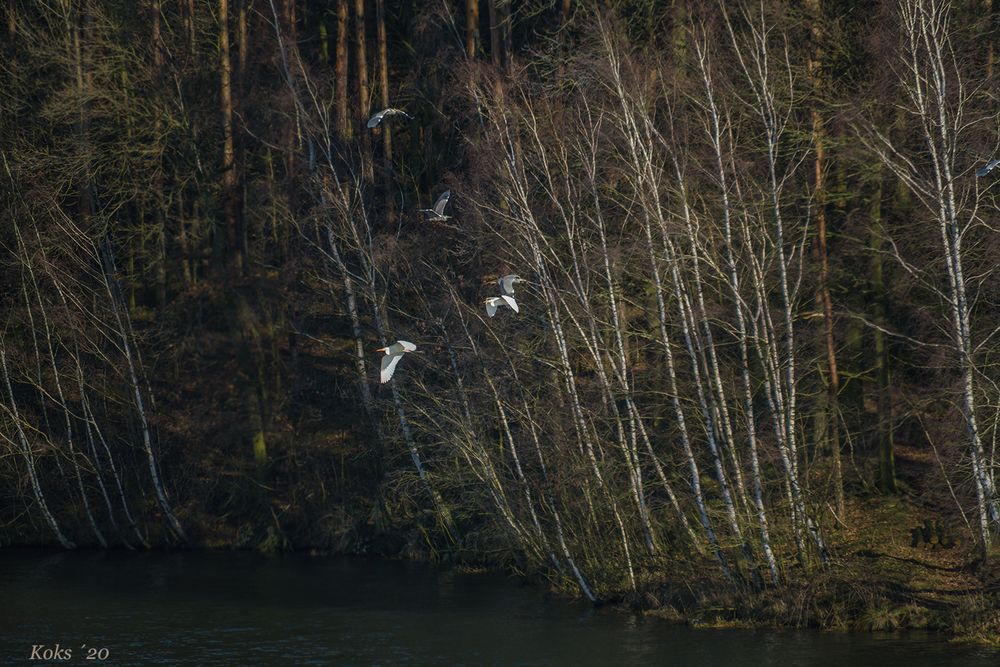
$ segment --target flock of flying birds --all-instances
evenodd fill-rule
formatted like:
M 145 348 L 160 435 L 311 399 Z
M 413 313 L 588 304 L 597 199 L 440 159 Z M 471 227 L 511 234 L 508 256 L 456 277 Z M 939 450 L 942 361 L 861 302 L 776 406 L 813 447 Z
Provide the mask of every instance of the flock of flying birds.
M 497 281 L 501 295 L 487 298 L 484 302 L 488 316 L 493 318 L 500 307 L 507 306 L 517 314 L 520 308 L 514 298 L 514 284 L 525 281 L 514 273 L 500 277 Z M 390 380 L 404 354 L 417 351 L 417 347 L 414 343 L 399 339 L 396 343 L 377 349 L 376 352 L 384 353 L 381 364 L 380 380 L 383 385 Z M 420 212 L 428 214 L 428 221 L 438 222 L 450 219 L 445 210 L 451 195 L 450 190 L 441 194 L 431 209 L 420 209 Z M 393 108 L 386 108 L 373 115 L 366 124 L 369 129 L 377 127 L 385 118 L 400 115 L 410 119 L 414 118 L 402 110 Z
M 519 313 L 519 307 L 513 296 L 515 284 L 525 280 L 514 274 L 500 277 L 497 281 L 500 288 L 500 295 L 487 298 L 484 302 L 488 316 L 492 318 L 496 315 L 498 309 L 504 306 L 511 308 L 515 313 Z M 384 384 L 390 380 L 400 360 L 405 353 L 418 351 L 414 343 L 400 339 L 396 343 L 376 350 L 385 354 L 381 363 L 380 381 Z M 431 209 L 423 209 L 419 211 L 428 214 L 428 221 L 445 221 L 451 217 L 443 214 L 451 196 L 450 190 L 444 192 L 437 200 Z M 386 108 L 373 115 L 366 124 L 369 129 L 377 127 L 383 119 L 391 116 L 400 115 L 412 120 L 414 118 L 401 109 Z M 984 177 L 1000 164 L 1000 159 L 992 158 L 975 173 L 978 178 Z

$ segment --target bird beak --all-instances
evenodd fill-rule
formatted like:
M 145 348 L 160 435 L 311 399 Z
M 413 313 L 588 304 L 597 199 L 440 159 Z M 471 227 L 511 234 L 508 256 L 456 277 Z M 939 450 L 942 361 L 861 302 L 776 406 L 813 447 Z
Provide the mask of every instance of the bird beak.
M 380 352 L 384 353 L 386 352 L 388 348 L 384 347 L 383 348 L 379 348 L 374 351 L 375 352 Z

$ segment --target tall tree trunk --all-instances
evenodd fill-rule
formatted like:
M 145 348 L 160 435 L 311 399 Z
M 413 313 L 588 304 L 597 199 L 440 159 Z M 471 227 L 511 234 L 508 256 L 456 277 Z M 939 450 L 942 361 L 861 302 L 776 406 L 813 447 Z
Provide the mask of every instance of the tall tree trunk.
M 67 549 L 75 549 L 75 544 L 64 536 L 56 520 L 49 509 L 38 478 L 32 447 L 28 441 L 17 407 L 7 367 L 6 352 L 2 337 L 0 337 L 0 365 L 9 404 L 4 406 L 14 424 L 25 460 L 34 496 L 45 520 L 61 545 Z
M 371 134 L 366 128 L 366 121 L 371 109 L 370 104 L 366 41 L 365 0 L 355 0 L 355 57 L 357 72 L 357 88 L 358 94 L 356 110 L 357 127 L 360 134 L 362 147 L 362 169 L 364 180 L 369 184 L 374 182 L 371 147 Z
M 187 10 L 186 14 L 188 33 L 188 41 L 191 54 L 194 53 L 197 40 L 196 17 L 195 0 L 187 0 Z
M 229 11 L 230 0 L 219 0 L 219 22 L 220 92 L 223 132 L 223 142 L 221 192 L 223 203 L 223 223 L 216 226 L 214 248 L 217 269 L 230 268 L 236 276 L 243 272 L 243 260 L 240 240 L 242 236 L 239 221 L 241 197 L 235 151 L 233 112 L 234 103 L 230 46 Z
M 293 98 L 290 102 L 291 109 L 285 120 L 284 135 L 285 148 L 284 152 L 285 170 L 285 193 L 288 209 L 293 218 L 297 213 L 298 187 L 298 176 L 297 159 L 302 147 L 299 123 L 299 108 Z M 296 0 L 284 0 L 283 15 L 289 55 L 288 57 L 297 62 L 299 58 L 298 47 L 298 22 L 296 8 Z M 276 232 L 279 239 L 278 254 L 282 260 L 286 258 L 290 232 L 289 225 L 283 224 Z
M 238 84 L 237 89 L 239 97 L 239 102 L 243 103 L 247 77 L 249 42 L 248 2 L 252 2 L 252 0 L 237 0 L 238 4 L 238 15 L 237 19 L 238 35 L 237 54 L 238 52 Z
M 166 305 L 167 279 L 166 221 L 168 217 L 164 194 L 164 173 L 162 163 L 156 170 L 153 180 L 153 204 L 155 208 L 155 251 L 156 255 L 154 265 L 156 304 L 158 310 L 162 312 Z M 153 81 L 156 89 L 162 89 L 164 60 L 161 24 L 161 13 L 160 0 L 151 0 L 149 9 L 151 21 L 151 45 L 153 53 Z M 162 136 L 162 119 L 158 114 L 155 124 L 155 137 Z
M 330 249 L 330 254 L 343 282 L 345 303 L 350 317 L 354 342 L 355 365 L 359 391 L 366 414 L 376 435 L 375 452 L 375 468 L 377 475 L 381 476 L 383 470 L 384 444 L 381 426 L 376 411 L 367 375 L 367 366 L 365 357 L 363 333 L 353 281 L 339 250 L 338 245 L 331 229 L 327 226 L 327 238 Z
M 120 338 L 121 344 L 120 349 L 125 359 L 131 393 L 142 433 L 143 447 L 159 507 L 163 512 L 172 531 L 182 541 L 186 541 L 186 536 L 174 513 L 161 480 L 156 457 L 152 443 L 152 430 L 147 412 L 140 375 L 142 371 L 138 349 L 133 347 L 135 336 L 127 306 L 116 278 L 117 269 L 110 241 L 105 237 L 96 253 L 102 264 L 103 280 L 110 307 L 115 317 L 116 333 Z
M 811 113 L 812 137 L 814 148 L 814 196 L 817 231 L 815 242 L 815 255 L 820 267 L 817 300 L 823 312 L 823 340 L 827 361 L 827 395 L 826 400 L 829 446 L 832 457 L 835 496 L 838 514 L 842 519 L 845 513 L 840 444 L 839 378 L 834 335 L 834 321 L 829 286 L 829 266 L 827 246 L 827 221 L 825 179 L 826 138 L 824 124 L 820 111 L 820 106 L 824 90 L 823 9 L 821 0 L 806 0 L 806 7 L 810 16 L 811 28 L 812 52 L 808 65 L 813 93 Z
M 480 35 L 479 30 L 479 8 L 480 0 L 466 0 L 466 54 L 471 59 L 475 58 L 479 50 Z
M 187 233 L 186 210 L 184 204 L 185 200 L 184 195 L 184 188 L 181 186 L 177 186 L 176 196 L 177 232 L 178 248 L 180 252 L 183 283 L 185 288 L 190 288 L 194 281 L 195 272 L 194 261 Z
M 884 275 L 883 257 L 886 235 L 882 210 L 883 182 L 880 172 L 870 206 L 870 237 L 871 261 L 870 268 L 872 321 L 876 325 L 873 331 L 874 364 L 876 372 L 877 437 L 879 457 L 878 487 L 883 494 L 891 494 L 896 492 L 892 414 L 892 405 L 890 385 L 890 357 L 885 332 L 887 321 L 887 309 L 888 297 Z
M 511 0 L 499 0 L 500 22 L 502 34 L 503 54 L 503 64 L 506 71 L 509 72 L 511 67 L 511 60 L 513 52 L 512 35 L 512 11 Z
M 379 81 L 379 86 L 381 97 L 381 108 L 388 108 L 390 104 L 388 51 L 385 8 L 385 0 L 376 0 L 377 42 Z M 383 147 L 383 186 L 385 202 L 385 218 L 391 226 L 396 221 L 395 202 L 393 195 L 393 185 L 395 181 L 393 172 L 392 153 L 392 125 L 388 123 L 382 123 L 381 128 Z
M 498 68 L 502 66 L 504 62 L 503 51 L 502 15 L 499 7 L 503 0 L 487 0 L 490 31 L 490 47 L 491 61 L 494 66 Z
M 984 33 L 986 42 L 985 71 L 985 77 L 988 82 L 992 79 L 995 59 L 995 44 L 997 26 L 997 6 L 995 0 L 984 0 L 984 12 L 986 16 L 987 25 Z
M 86 455 L 77 453 L 74 441 L 73 418 L 62 387 L 61 374 L 57 360 L 56 347 L 53 342 L 53 332 L 35 273 L 32 260 L 22 238 L 18 224 L 14 222 L 13 228 L 17 241 L 19 258 L 33 289 L 40 317 L 56 392 L 51 398 L 57 402 L 63 411 L 65 422 L 65 435 L 69 456 L 84 509 L 84 513 L 97 541 L 101 547 L 106 547 L 107 543 L 94 518 L 87 493 L 84 486 L 80 466 L 80 455 L 86 460 Z M 27 289 L 27 282 L 22 281 L 22 291 L 32 330 L 32 337 L 36 355 L 39 355 L 34 319 L 31 312 L 32 308 Z M 44 248 L 40 246 L 41 260 L 47 264 Z M 41 361 L 39 357 L 39 380 L 41 383 Z
M 734 251 L 729 185 L 724 160 L 720 114 L 715 99 L 715 92 L 708 60 L 708 44 L 698 40 L 695 44 L 710 119 L 709 136 L 713 149 L 723 211 L 723 220 L 726 266 L 729 286 L 736 315 L 740 354 L 744 412 L 753 484 L 753 494 L 761 540 L 761 545 L 773 583 L 779 583 L 778 568 L 771 544 L 770 531 L 763 495 L 763 485 L 758 454 L 757 433 L 745 308 Z
M 335 56 L 335 87 L 336 127 L 338 137 L 343 141 L 351 136 L 348 108 L 348 0 L 337 0 L 337 22 Z
M 8 46 L 12 48 L 12 44 L 17 34 L 17 19 L 15 2 L 8 2 L 6 9 L 6 27 L 8 43 Z M 470 2 L 474 2 L 478 0 L 467 0 Z

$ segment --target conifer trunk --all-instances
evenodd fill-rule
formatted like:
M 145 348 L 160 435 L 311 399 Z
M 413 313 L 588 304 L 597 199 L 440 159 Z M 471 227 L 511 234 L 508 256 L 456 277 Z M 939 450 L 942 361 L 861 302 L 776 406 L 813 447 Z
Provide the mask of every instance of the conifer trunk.
M 335 89 L 336 127 L 338 137 L 343 141 L 351 136 L 348 108 L 348 0 L 337 0 L 337 22 L 335 55 L 336 59 L 335 68 Z
M 365 182 L 370 184 L 374 182 L 374 172 L 372 163 L 371 140 L 371 132 L 366 129 L 366 122 L 371 109 L 369 93 L 368 66 L 367 62 L 365 0 L 355 0 L 355 62 L 357 70 L 357 98 L 356 115 L 358 131 L 360 133 L 362 148 L 362 170 Z

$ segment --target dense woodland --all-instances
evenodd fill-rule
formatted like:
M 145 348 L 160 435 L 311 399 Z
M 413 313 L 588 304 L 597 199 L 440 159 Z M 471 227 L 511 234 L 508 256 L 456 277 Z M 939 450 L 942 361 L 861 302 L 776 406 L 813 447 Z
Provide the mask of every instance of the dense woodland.
M 999 171 L 975 175 L 998 151 L 997 28 L 993 0 L 776 1 L 634 0 L 10 0 L 5 3 L 0 74 L 0 544 L 297 548 L 460 558 L 533 572 L 593 600 L 634 598 L 663 581 L 690 575 L 748 594 L 823 575 L 849 558 L 858 533 L 900 548 L 953 546 L 971 561 L 989 559 L 1000 525 L 995 477 L 1000 420 Z M 379 348 L 400 338 L 417 343 L 388 384 L 379 385 Z M 482 304 L 514 272 L 520 313 L 505 308 L 489 319 Z M 429 221 L 421 211 L 450 189 L 449 220 Z M 368 116 L 389 105 L 411 113 L 366 128 Z

